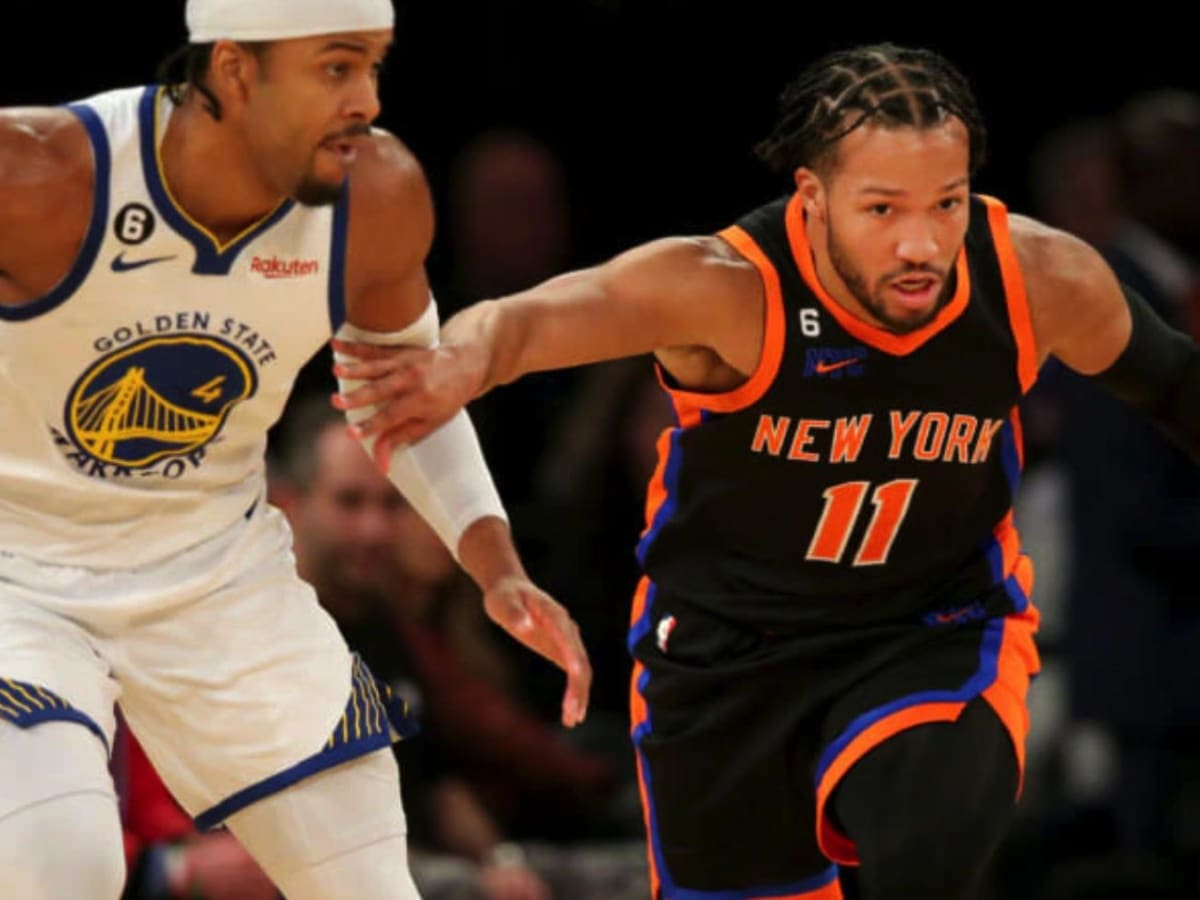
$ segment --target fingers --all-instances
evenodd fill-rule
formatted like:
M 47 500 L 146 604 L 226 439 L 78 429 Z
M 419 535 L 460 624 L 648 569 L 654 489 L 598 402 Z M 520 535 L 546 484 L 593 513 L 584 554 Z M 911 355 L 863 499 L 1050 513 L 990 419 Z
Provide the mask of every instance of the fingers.
M 535 622 L 553 641 L 555 653 L 552 658 L 566 673 L 567 681 L 562 707 L 562 721 L 565 727 L 573 727 L 583 721 L 586 715 L 592 677 L 591 667 L 577 626 L 562 607 L 547 598 L 539 598 L 542 602 L 527 603 L 527 608 Z
M 414 353 L 422 353 L 424 348 L 401 345 L 373 344 L 349 341 L 334 337 L 331 341 L 331 346 L 336 353 L 353 357 L 360 361 L 383 360 L 395 357 L 397 353 L 403 353 L 407 351 Z
M 592 678 L 592 670 L 577 626 L 564 609 L 552 599 L 531 585 L 515 591 L 501 590 L 485 596 L 485 605 L 490 616 L 516 639 L 558 666 L 566 673 L 567 681 L 562 707 L 562 723 L 570 728 L 583 721 L 586 716 Z
M 399 368 L 398 363 L 405 363 L 406 357 L 399 352 L 389 357 L 381 357 L 368 361 L 354 361 L 336 360 L 333 366 L 334 374 L 340 378 L 359 381 L 373 379 L 389 373 Z
M 403 400 L 407 389 L 411 388 L 413 378 L 405 373 L 394 373 L 363 384 L 348 392 L 340 392 L 333 395 L 333 406 L 344 411 L 376 405 L 385 400 Z

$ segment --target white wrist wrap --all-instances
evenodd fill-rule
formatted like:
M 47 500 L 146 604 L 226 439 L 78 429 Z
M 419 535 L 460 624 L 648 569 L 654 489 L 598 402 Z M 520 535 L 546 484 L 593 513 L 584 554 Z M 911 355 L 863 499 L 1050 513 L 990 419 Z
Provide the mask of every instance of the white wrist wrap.
M 464 409 L 435 431 L 416 443 L 393 450 L 387 476 L 436 532 L 457 560 L 459 539 L 468 526 L 484 516 L 507 517 L 487 467 L 475 431 Z M 437 346 L 439 329 L 436 305 L 432 299 L 423 314 L 404 330 L 388 333 L 365 331 L 345 321 L 335 336 L 343 340 L 385 346 L 412 346 L 431 348 Z M 349 411 L 347 417 L 351 423 L 365 419 L 377 410 L 372 406 Z M 340 392 L 347 393 L 362 385 L 362 381 L 339 379 Z M 374 436 L 362 440 L 369 454 L 373 452 Z M 334 353 L 339 362 L 349 364 L 353 359 Z

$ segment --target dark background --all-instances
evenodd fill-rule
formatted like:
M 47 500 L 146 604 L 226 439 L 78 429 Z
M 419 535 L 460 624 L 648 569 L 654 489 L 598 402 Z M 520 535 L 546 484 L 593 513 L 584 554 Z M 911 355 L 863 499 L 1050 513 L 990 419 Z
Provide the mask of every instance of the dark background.
M 1110 113 L 1138 89 L 1164 85 L 1200 87 L 1195 30 L 1175 18 L 1133 14 L 1127 6 L 1109 15 L 1066 15 L 1043 4 L 1040 16 L 999 5 L 961 5 L 946 13 L 907 3 L 886 14 L 859 4 L 735 1 L 720 4 L 669 0 L 590 0 L 459 2 L 400 3 L 396 43 L 385 74 L 383 124 L 406 141 L 423 161 L 439 203 L 444 202 L 448 169 L 457 151 L 473 136 L 494 125 L 517 125 L 544 139 L 566 164 L 577 226 L 575 262 L 593 262 L 646 237 L 715 230 L 782 188 L 752 156 L 751 146 L 771 129 L 779 90 L 803 65 L 829 49 L 882 40 L 930 47 L 947 55 L 972 81 L 991 132 L 991 154 L 976 187 L 1002 197 L 1015 211 L 1027 208 L 1027 157 L 1050 128 L 1076 116 Z M 0 105 L 59 103 L 106 89 L 152 80 L 157 61 L 185 38 L 182 0 L 133 4 L 21 4 L 25 25 L 7 28 L 0 63 Z
M 471 139 L 495 127 L 519 127 L 543 140 L 565 165 L 575 222 L 571 265 L 594 263 L 640 241 L 666 234 L 712 232 L 786 188 L 755 160 L 751 147 L 771 130 L 780 89 L 806 64 L 829 50 L 882 40 L 937 49 L 963 70 L 975 89 L 990 132 L 990 157 L 974 187 L 1002 198 L 1015 212 L 1030 212 L 1029 157 L 1051 129 L 1084 116 L 1107 116 L 1142 89 L 1169 86 L 1200 90 L 1200 40 L 1182 11 L 1169 19 L 1142 5 L 1083 15 L 1044 3 L 1038 13 L 995 4 L 960 5 L 948 12 L 902 3 L 886 14 L 863 5 L 735 0 L 720 5 L 672 0 L 559 0 L 555 2 L 423 2 L 403 7 L 383 87 L 383 124 L 409 144 L 425 167 L 443 220 L 454 161 Z M 182 0 L 133 4 L 21 4 L 22 26 L 10 19 L 0 36 L 0 106 L 67 102 L 107 89 L 152 81 L 157 62 L 185 40 Z M 1194 873 L 1185 892 L 1159 892 L 1117 885 L 1118 865 L 1136 865 L 1142 857 L 1115 853 L 1121 844 L 1107 818 L 1094 821 L 1055 786 L 1076 763 L 1055 756 L 1033 777 L 1025 812 L 996 866 L 1006 877 L 989 896 L 1008 898 L 1197 897 Z M 1140 769 L 1121 759 L 1128 772 L 1166 771 L 1158 757 L 1176 745 L 1197 792 L 1176 805 L 1190 809 L 1187 872 L 1199 872 L 1200 731 L 1182 745 L 1152 734 Z M 595 589 L 594 621 L 585 629 L 599 673 L 605 652 L 617 658 L 612 668 L 628 667 L 621 638 L 627 591 L 611 591 L 607 580 Z M 1114 867 L 1096 870 L 1094 881 L 1115 893 L 1069 892 L 1067 874 L 1058 891 L 1034 892 L 1065 859 L 1104 862 L 1109 856 Z M 621 520 L 620 550 L 595 554 L 614 583 L 631 567 L 634 526 Z M 434 291 L 442 292 L 448 267 L 447 228 L 440 227 L 430 266 Z M 496 470 L 498 445 L 485 443 L 506 499 L 521 495 Z M 512 441 L 520 474 L 533 468 L 529 449 Z M 578 592 L 568 591 L 575 616 L 588 614 Z M 1185 867 L 1173 859 L 1163 880 L 1170 883 Z M 1116 617 L 1106 624 L 1117 634 L 1127 623 Z M 1071 876 L 1081 885 L 1090 876 L 1085 868 Z M 1159 868 L 1151 864 L 1145 885 L 1158 878 Z M 1048 628 L 1045 659 L 1055 658 Z M 519 540 L 529 544 L 531 531 L 517 528 Z M 540 681 L 556 692 L 558 681 Z

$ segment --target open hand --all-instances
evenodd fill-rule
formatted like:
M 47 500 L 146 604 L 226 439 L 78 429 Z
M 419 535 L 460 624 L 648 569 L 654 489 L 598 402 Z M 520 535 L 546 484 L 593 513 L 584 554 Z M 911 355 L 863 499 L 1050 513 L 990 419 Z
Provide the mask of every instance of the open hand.
M 592 672 L 578 628 L 564 608 L 526 578 L 512 575 L 500 579 L 484 593 L 484 607 L 489 617 L 518 641 L 557 665 L 566 673 L 567 683 L 562 706 L 562 722 L 567 728 L 581 723 L 586 715 Z

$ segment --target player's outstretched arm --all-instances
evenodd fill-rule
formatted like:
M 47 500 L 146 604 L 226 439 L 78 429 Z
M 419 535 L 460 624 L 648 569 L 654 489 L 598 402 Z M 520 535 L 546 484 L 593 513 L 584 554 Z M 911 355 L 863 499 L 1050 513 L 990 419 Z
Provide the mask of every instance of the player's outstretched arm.
M 756 367 L 763 327 L 763 290 L 758 272 L 718 237 L 666 238 L 631 250 L 602 265 L 558 276 L 520 294 L 475 304 L 447 322 L 436 350 L 396 353 L 377 348 L 343 345 L 338 348 L 358 360 L 338 370 L 340 374 L 366 383 L 339 400 L 345 409 L 374 405 L 378 412 L 360 424 L 366 434 L 380 436 L 386 447 L 418 440 L 477 396 L 528 373 L 653 352 L 679 359 L 693 353 L 747 376 Z

